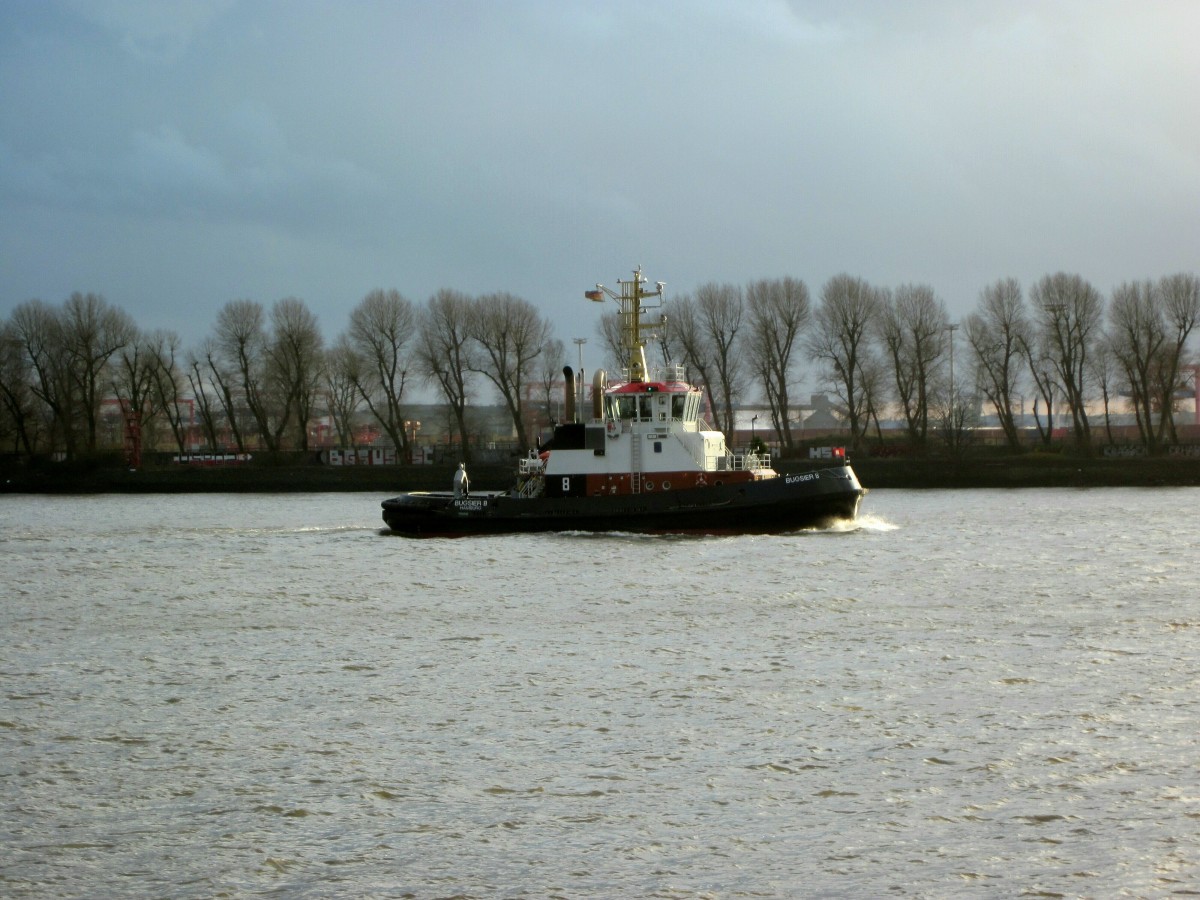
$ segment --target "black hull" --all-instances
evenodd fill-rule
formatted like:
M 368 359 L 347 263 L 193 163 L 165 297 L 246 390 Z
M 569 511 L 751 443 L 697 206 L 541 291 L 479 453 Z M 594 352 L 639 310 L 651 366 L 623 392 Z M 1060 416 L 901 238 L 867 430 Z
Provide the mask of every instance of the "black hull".
M 456 499 L 451 492 L 413 492 L 383 501 L 383 520 L 393 532 L 411 536 L 455 536 L 565 531 L 707 534 L 773 533 L 825 527 L 855 518 L 864 492 L 849 466 L 837 466 L 800 474 L 782 475 L 765 480 L 684 490 L 599 497 L 523 498 L 503 492 L 472 493 L 468 498 Z

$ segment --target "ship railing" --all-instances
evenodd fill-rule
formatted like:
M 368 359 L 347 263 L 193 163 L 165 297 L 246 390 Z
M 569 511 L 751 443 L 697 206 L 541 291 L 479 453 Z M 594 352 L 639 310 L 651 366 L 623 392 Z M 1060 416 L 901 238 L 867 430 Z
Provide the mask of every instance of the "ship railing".
M 539 477 L 528 477 L 520 479 L 518 489 L 518 495 L 523 498 L 531 498 L 540 496 L 544 488 L 544 480 Z
M 518 494 L 522 497 L 528 498 L 537 496 L 541 494 L 544 486 L 544 477 L 545 461 L 535 456 L 531 456 L 519 459 L 518 476 Z
M 686 369 L 684 365 L 680 364 L 664 364 L 655 367 L 653 371 L 652 379 L 659 382 L 668 383 L 676 382 L 681 383 L 686 382 Z
M 749 452 L 744 454 L 728 454 L 726 458 L 726 468 L 736 471 L 749 470 L 756 470 L 769 468 L 770 464 L 769 458 L 755 452 Z
M 528 457 L 524 457 L 519 460 L 519 473 L 521 476 L 538 475 L 544 473 L 545 461 L 535 455 Z

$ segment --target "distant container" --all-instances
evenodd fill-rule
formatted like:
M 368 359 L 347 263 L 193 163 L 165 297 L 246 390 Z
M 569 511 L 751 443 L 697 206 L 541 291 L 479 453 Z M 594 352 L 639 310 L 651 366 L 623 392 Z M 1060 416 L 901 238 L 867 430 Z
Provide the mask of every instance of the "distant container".
M 327 463 L 332 466 L 366 466 L 397 465 L 396 449 L 389 447 L 382 447 L 344 450 L 340 449 L 332 449 L 327 451 Z
M 176 455 L 172 457 L 172 463 L 195 466 L 228 466 L 244 464 L 250 462 L 252 458 L 251 454 L 243 453 L 236 454 L 196 454 Z

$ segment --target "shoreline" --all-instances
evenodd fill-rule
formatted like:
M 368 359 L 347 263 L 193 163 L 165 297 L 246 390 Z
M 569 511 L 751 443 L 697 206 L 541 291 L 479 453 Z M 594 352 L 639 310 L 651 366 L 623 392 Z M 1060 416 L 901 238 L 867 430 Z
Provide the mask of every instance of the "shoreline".
M 862 483 L 869 488 L 949 489 L 962 488 L 1039 488 L 1062 487 L 1082 488 L 1123 487 L 1200 487 L 1200 458 L 1188 457 L 1122 458 L 1079 458 L 1032 455 L 1019 457 L 952 460 L 868 459 L 852 463 Z
M 7 467 L 0 475 L 0 494 L 209 493 L 354 492 L 392 494 L 410 490 L 449 490 L 455 465 L 333 467 L 322 465 L 260 465 L 219 467 L 153 466 L 134 471 L 118 467 L 47 465 L 36 467 Z M 1127 458 L 1119 459 L 1031 455 L 1018 457 L 989 457 L 958 459 L 852 459 L 851 464 L 867 489 L 923 489 L 1089 487 L 1171 487 L 1200 486 L 1200 457 Z M 478 489 L 507 489 L 514 481 L 511 465 L 471 465 L 471 484 Z M 776 470 L 784 474 L 813 468 L 806 460 L 777 461 Z

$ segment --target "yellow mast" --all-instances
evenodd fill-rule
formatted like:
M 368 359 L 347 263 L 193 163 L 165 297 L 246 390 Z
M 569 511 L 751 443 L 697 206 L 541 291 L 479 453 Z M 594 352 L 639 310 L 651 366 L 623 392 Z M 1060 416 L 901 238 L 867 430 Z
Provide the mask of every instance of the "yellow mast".
M 586 292 L 585 297 L 601 303 L 606 295 L 616 301 L 620 307 L 619 318 L 621 329 L 622 349 L 626 356 L 630 383 L 646 382 L 647 370 L 644 350 L 645 340 L 641 336 L 641 329 L 665 323 L 665 315 L 656 322 L 643 321 L 642 316 L 648 309 L 642 304 L 647 298 L 662 297 L 665 286 L 665 282 L 656 282 L 656 289 L 652 291 L 645 290 L 642 286 L 647 283 L 640 266 L 635 269 L 631 280 L 618 280 L 619 294 L 597 282 L 595 290 Z

